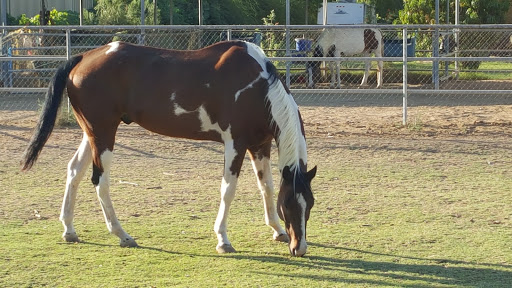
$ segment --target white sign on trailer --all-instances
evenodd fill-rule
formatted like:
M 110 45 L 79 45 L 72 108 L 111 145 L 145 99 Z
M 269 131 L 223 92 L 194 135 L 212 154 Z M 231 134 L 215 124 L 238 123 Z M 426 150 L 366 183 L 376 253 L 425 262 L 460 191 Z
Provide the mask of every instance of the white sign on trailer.
M 327 24 L 364 24 L 365 18 L 365 5 L 358 3 L 346 3 L 328 2 L 327 5 Z M 317 24 L 323 24 L 323 7 L 321 6 L 318 11 Z

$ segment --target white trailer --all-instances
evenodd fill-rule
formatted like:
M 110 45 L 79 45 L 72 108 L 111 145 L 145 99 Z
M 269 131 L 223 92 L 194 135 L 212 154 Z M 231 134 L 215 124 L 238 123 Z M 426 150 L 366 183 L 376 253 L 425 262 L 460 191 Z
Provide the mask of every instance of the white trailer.
M 365 4 L 357 3 L 333 2 L 327 2 L 326 20 L 327 18 L 326 24 L 363 24 L 374 23 L 374 19 L 367 19 L 375 17 L 371 17 L 372 13 L 371 7 Z M 317 20 L 317 24 L 324 24 L 323 16 L 324 12 L 323 5 L 319 8 Z M 367 17 L 368 14 L 370 17 Z

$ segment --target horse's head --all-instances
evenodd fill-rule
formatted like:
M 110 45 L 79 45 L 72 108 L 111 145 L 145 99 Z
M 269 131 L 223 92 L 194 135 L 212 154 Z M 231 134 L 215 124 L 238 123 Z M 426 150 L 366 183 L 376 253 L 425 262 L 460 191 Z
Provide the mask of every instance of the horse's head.
M 314 83 L 314 79 L 318 80 L 320 76 L 320 69 L 321 61 L 308 61 L 306 64 L 306 69 L 312 78 Z M 322 48 L 318 45 L 316 45 L 313 51 L 313 57 L 323 57 L 324 55 Z
M 454 35 L 450 34 L 451 35 L 445 35 L 441 37 L 441 40 L 439 44 L 440 46 L 440 52 L 443 53 L 449 53 L 454 52 L 457 45 Z
M 279 217 L 285 222 L 285 227 L 290 239 L 289 245 L 290 253 L 294 256 L 302 256 L 307 252 L 306 233 L 306 226 L 310 215 L 310 211 L 314 204 L 314 199 L 310 184 L 316 173 L 316 166 L 308 172 L 300 172 L 291 171 L 287 165 L 282 172 L 282 180 L 277 202 L 277 208 Z

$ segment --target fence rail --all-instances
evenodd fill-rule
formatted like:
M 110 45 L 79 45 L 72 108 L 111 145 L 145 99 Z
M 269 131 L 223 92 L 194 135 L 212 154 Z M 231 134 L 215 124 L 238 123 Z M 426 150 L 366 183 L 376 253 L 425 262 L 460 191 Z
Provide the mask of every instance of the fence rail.
M 0 50 L 0 110 L 17 109 L 36 109 L 57 66 L 71 56 L 117 40 L 170 49 L 198 49 L 223 40 L 240 39 L 253 42 L 260 46 L 274 63 L 299 104 L 308 105 L 324 104 L 335 105 L 355 105 L 381 105 L 402 106 L 405 124 L 408 107 L 418 105 L 446 105 L 446 100 L 457 101 L 451 105 L 480 105 L 497 104 L 512 105 L 512 42 L 512 25 L 374 25 L 328 26 L 338 31 L 356 29 L 379 29 L 386 50 L 382 58 L 348 53 L 326 57 L 315 57 L 313 50 L 323 32 L 323 25 L 287 26 L 210 26 L 201 26 L 66 26 L 2 27 L 4 33 L 1 37 Z M 376 85 L 376 61 L 384 61 L 384 85 L 379 89 Z M 307 63 L 326 62 L 320 74 L 310 75 L 306 69 Z M 367 85 L 361 86 L 365 61 L 371 60 L 373 64 Z M 337 62 L 339 66 L 340 84 L 331 76 L 339 72 L 328 68 Z M 345 39 L 347 34 L 340 34 L 343 41 L 357 45 L 357 39 Z

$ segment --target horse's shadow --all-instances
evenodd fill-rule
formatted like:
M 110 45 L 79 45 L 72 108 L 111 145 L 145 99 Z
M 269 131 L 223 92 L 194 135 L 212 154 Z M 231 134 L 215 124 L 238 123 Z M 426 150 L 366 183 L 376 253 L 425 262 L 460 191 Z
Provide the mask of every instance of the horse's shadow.
M 312 268 L 311 271 L 323 271 L 331 273 L 320 273 L 316 272 L 304 273 L 302 269 L 300 273 L 290 273 L 293 269 L 282 269 L 287 272 L 254 271 L 251 273 L 280 277 L 314 279 L 314 280 L 331 282 L 335 284 L 363 284 L 375 286 L 391 286 L 396 285 L 398 280 L 403 281 L 400 285 L 413 280 L 415 284 L 405 285 L 405 287 L 434 287 L 448 285 L 478 286 L 495 287 L 501 286 L 507 283 L 512 285 L 512 265 L 503 264 L 483 263 L 471 262 L 438 258 L 425 258 L 388 254 L 343 247 L 338 247 L 315 243 L 309 243 L 309 247 L 318 247 L 323 249 L 332 250 L 334 256 L 337 250 L 342 250 L 359 254 L 357 258 L 340 258 L 309 255 L 303 256 L 310 261 L 294 261 L 290 258 L 276 255 L 254 256 L 235 254 L 224 256 L 236 259 L 244 259 L 255 261 L 274 263 L 300 268 Z M 380 258 L 389 258 L 389 260 L 377 261 L 364 260 L 366 255 L 378 256 Z M 354 275 L 357 277 L 333 277 L 336 271 L 350 275 Z M 415 264 L 420 261 L 426 264 Z M 385 280 L 374 280 L 377 277 Z M 359 275 L 367 275 L 371 277 L 363 277 Z M 417 262 L 411 265 L 411 261 Z
M 358 258 L 342 258 L 318 256 L 305 254 L 304 258 L 308 261 L 297 261 L 288 256 L 279 254 L 260 256 L 248 255 L 247 251 L 239 251 L 239 253 L 223 255 L 179 252 L 146 246 L 140 246 L 135 249 L 144 249 L 166 254 L 212 258 L 226 258 L 277 264 L 294 268 L 301 268 L 299 272 L 293 274 L 294 269 L 283 269 L 275 272 L 256 270 L 249 272 L 256 274 L 289 278 L 302 278 L 327 282 L 333 284 L 362 284 L 376 286 L 391 286 L 396 285 L 398 280 L 407 282 L 414 281 L 414 284 L 405 285 L 404 287 L 434 287 L 448 285 L 475 287 L 479 286 L 494 287 L 502 286 L 506 283 L 512 284 L 512 265 L 463 261 L 439 258 L 426 258 L 406 256 L 375 252 L 345 247 L 339 247 L 310 242 L 308 246 L 331 250 L 334 256 L 341 250 L 358 254 Z M 377 256 L 381 258 L 389 258 L 389 261 L 373 261 L 365 260 L 366 256 Z M 80 242 L 89 245 L 111 246 L 87 242 Z M 424 264 L 416 264 L 406 263 L 413 261 L 426 263 Z M 304 273 L 304 268 L 311 268 L 310 273 Z M 349 276 L 333 276 L 338 272 Z

